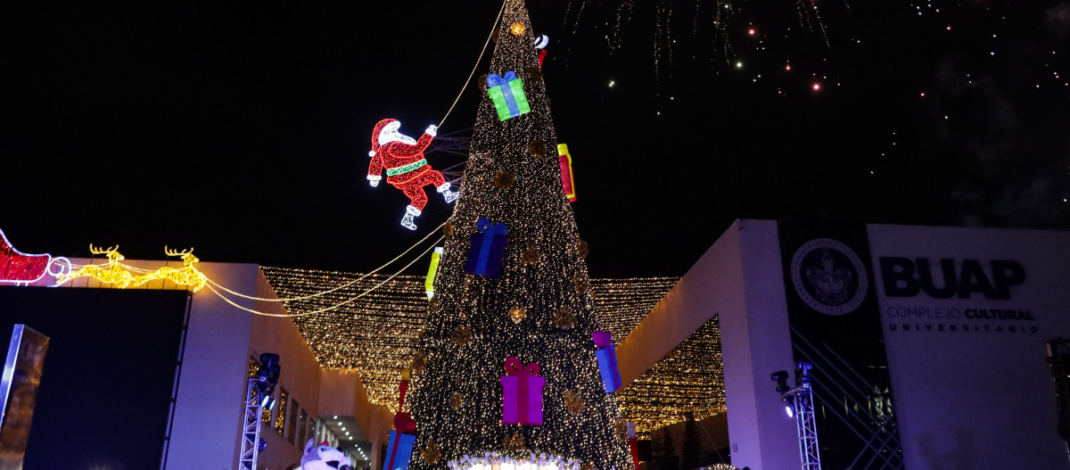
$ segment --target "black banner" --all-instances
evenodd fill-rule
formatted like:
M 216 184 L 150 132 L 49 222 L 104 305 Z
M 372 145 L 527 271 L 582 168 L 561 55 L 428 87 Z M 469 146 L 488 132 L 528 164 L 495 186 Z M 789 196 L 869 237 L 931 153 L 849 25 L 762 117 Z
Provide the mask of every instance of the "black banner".
M 822 466 L 824 470 L 903 469 L 903 465 L 891 393 L 887 359 L 883 339 L 866 228 L 861 223 L 820 222 L 786 220 L 778 222 L 794 360 L 812 362 L 814 399 Z

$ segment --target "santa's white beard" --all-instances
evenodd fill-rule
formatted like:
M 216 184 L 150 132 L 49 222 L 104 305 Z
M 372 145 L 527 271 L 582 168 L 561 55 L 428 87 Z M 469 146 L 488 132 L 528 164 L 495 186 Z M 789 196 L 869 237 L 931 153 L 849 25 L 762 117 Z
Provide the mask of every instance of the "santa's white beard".
M 389 132 L 382 135 L 379 140 L 381 145 L 396 141 L 404 143 L 410 145 L 416 145 L 416 140 L 411 137 L 401 134 L 397 132 Z

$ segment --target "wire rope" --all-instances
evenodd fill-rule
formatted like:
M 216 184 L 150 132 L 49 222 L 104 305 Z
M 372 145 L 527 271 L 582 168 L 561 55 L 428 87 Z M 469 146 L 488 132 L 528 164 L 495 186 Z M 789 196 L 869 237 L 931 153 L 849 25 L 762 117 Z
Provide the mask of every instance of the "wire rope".
M 208 278 L 208 283 L 217 287 L 230 294 L 246 299 L 263 301 L 268 302 L 286 302 L 303 300 L 329 294 L 346 288 L 374 274 L 392 264 L 401 258 L 421 244 L 441 229 L 446 224 L 445 222 L 434 229 L 429 234 L 399 255 L 385 264 L 368 273 L 352 281 L 329 290 L 298 297 L 279 299 L 272 299 L 245 295 L 229 289 Z M 418 256 L 413 262 L 420 259 Z M 424 254 L 428 253 L 425 250 Z
M 492 38 L 506 6 L 506 1 L 503 1 L 502 6 L 492 26 L 492 29 L 474 66 L 464 85 L 447 112 L 439 124 L 438 127 L 442 126 L 451 113 L 466 89 L 479 66 L 479 65 Z
M 334 310 L 359 299 L 374 291 L 383 285 L 395 278 L 418 261 L 425 255 L 433 249 L 434 244 L 397 272 L 386 279 L 356 296 L 334 305 L 310 312 L 306 312 L 295 314 L 278 314 L 258 311 L 239 305 L 222 294 L 210 285 L 206 285 L 213 293 L 231 305 L 245 311 L 262 316 L 291 318 L 296 317 L 302 317 Z M 436 244 L 444 238 L 444 236 L 436 240 Z

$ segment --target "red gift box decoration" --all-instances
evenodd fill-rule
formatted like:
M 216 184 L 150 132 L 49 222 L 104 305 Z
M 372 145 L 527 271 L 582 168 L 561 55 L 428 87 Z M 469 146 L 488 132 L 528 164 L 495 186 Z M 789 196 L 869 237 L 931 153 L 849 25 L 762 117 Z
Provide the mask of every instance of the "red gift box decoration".
M 635 470 L 640 470 L 640 464 L 636 431 L 636 425 L 632 422 L 627 422 L 627 438 Z
M 572 159 L 566 144 L 558 144 L 559 156 L 559 162 L 561 173 L 562 184 L 566 196 L 571 203 L 577 201 L 574 180 L 572 169 Z
M 503 390 L 503 424 L 543 425 L 543 389 L 545 385 L 545 377 L 537 377 L 541 367 L 536 363 L 531 363 L 524 366 L 518 358 L 510 357 L 505 360 L 504 369 L 508 375 L 500 377 Z
M 409 380 L 402 380 L 399 385 L 399 411 L 395 414 L 394 421 L 394 427 L 398 432 L 406 434 L 415 434 L 417 423 L 411 418 L 409 413 L 403 412 L 400 411 L 404 404 L 405 397 L 409 383 Z

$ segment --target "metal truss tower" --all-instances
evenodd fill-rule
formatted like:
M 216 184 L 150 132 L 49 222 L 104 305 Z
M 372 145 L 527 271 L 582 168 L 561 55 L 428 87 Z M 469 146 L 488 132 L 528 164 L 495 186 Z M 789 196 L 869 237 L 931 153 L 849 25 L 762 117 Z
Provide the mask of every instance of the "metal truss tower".
M 256 386 L 263 380 L 257 377 L 249 378 L 243 422 L 242 440 L 238 470 L 256 470 L 258 457 L 261 427 L 262 405 Z
M 812 379 L 810 372 L 813 368 L 813 364 L 806 361 L 797 361 L 795 365 L 796 385 L 793 389 L 787 386 L 788 371 L 776 371 L 770 377 L 777 382 L 777 390 L 785 404 L 790 417 L 794 417 L 796 421 L 801 465 L 801 470 L 821 470 L 818 434 L 814 409 Z
M 808 382 L 789 391 L 784 396 L 793 396 L 794 416 L 796 420 L 802 470 L 821 470 L 817 429 L 814 410 L 811 386 Z
M 1063 438 L 1070 457 L 1070 340 L 1058 338 L 1047 342 L 1047 362 L 1051 368 L 1055 390 L 1057 410 L 1057 433 Z

